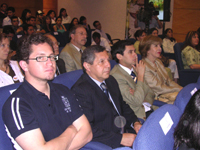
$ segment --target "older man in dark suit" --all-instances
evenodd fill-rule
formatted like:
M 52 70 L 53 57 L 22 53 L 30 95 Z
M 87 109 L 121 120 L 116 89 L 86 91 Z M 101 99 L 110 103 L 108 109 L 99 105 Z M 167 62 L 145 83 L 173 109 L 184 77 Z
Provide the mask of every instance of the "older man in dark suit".
M 93 134 L 93 141 L 97 141 L 105 144 L 113 148 L 121 147 L 124 149 L 131 149 L 128 147 L 131 147 L 138 132 L 141 126 L 136 116 L 130 107 L 123 100 L 117 82 L 113 77 L 109 75 L 110 69 L 109 57 L 104 47 L 99 46 L 95 45 L 87 48 L 84 51 L 81 58 L 84 73 L 75 84 L 72 88 L 85 114 L 89 121 L 92 128 Z

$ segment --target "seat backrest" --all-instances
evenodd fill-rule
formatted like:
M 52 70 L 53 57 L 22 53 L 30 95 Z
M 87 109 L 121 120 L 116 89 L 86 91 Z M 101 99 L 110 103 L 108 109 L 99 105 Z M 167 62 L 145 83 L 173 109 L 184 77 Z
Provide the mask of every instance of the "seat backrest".
M 178 70 L 183 70 L 184 69 L 181 55 L 181 50 L 184 44 L 185 43 L 176 43 L 174 46 L 174 50 L 176 62 L 177 64 Z
M 200 75 L 197 81 L 197 84 L 200 85 Z
M 200 84 L 195 83 L 191 83 L 189 84 L 184 87 L 183 88 L 178 94 L 174 103 L 174 105 L 175 105 L 179 108 L 182 113 L 183 113 L 186 106 L 193 94 L 199 89 L 200 89 Z
M 111 66 L 111 71 L 112 69 L 112 68 L 118 63 L 114 60 L 111 60 L 109 61 Z
M 180 110 L 174 105 L 170 104 L 166 104 L 154 111 L 147 119 L 141 128 L 138 134 L 137 135 L 135 140 L 133 144 L 133 149 L 136 150 L 171 150 L 173 149 L 174 141 L 173 135 L 174 131 L 174 129 L 177 125 L 180 118 L 181 114 Z
M 50 32 L 50 34 L 54 36 L 59 43 L 60 45 L 58 46 L 63 47 L 66 45 L 66 42 L 63 34 L 59 32 Z
M 3 87 L 0 88 L 0 149 L 3 150 L 10 150 L 14 149 L 12 147 L 12 143 L 11 143 L 9 138 L 8 137 L 6 132 L 5 129 L 4 123 L 2 119 L 2 108 L 5 102 L 15 89 L 16 90 L 19 86 L 20 84 L 21 86 L 21 83 L 17 83 L 15 84 L 14 84 Z
M 80 77 L 83 73 L 83 70 L 81 69 L 79 70 L 77 70 L 69 72 L 64 73 L 56 77 L 53 81 L 55 83 L 57 83 L 62 84 L 66 86 L 70 89 Z

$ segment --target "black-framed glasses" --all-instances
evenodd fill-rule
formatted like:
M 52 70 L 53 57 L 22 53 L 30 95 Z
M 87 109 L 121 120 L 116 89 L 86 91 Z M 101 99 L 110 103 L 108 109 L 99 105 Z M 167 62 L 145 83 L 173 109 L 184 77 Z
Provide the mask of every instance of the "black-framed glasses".
M 51 61 L 57 61 L 58 60 L 58 56 L 52 55 L 48 56 L 39 56 L 35 58 L 29 58 L 29 60 L 36 60 L 38 62 L 46 62 L 48 59 L 49 57 Z

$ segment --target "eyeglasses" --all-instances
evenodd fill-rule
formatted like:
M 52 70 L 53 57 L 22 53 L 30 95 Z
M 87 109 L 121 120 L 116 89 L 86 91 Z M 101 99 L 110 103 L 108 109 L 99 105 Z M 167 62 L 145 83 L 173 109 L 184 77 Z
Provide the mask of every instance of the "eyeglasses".
M 46 62 L 48 59 L 49 57 L 51 61 L 57 61 L 58 60 L 58 56 L 52 55 L 48 56 L 39 56 L 35 58 L 29 58 L 29 60 L 36 60 L 38 62 Z
M 81 36 L 86 35 L 87 37 L 87 33 L 79 32 L 75 32 L 77 33 L 81 35 Z

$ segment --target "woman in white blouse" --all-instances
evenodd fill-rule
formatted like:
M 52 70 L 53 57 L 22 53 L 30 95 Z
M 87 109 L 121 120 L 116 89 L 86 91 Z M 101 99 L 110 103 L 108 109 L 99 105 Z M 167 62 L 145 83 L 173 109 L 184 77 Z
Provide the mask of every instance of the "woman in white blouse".
M 163 45 L 163 49 L 165 53 L 174 53 L 174 48 L 173 48 L 176 43 L 177 43 L 175 39 L 173 37 L 173 30 L 171 28 L 167 28 L 164 33 L 165 37 L 163 40 L 162 47 Z
M 10 59 L 9 55 L 10 49 L 10 42 L 9 38 L 5 35 L 4 34 L 0 34 L 0 87 L 15 83 L 20 82 L 22 82 L 24 77 L 22 74 L 22 73 L 17 61 L 8 60 Z

